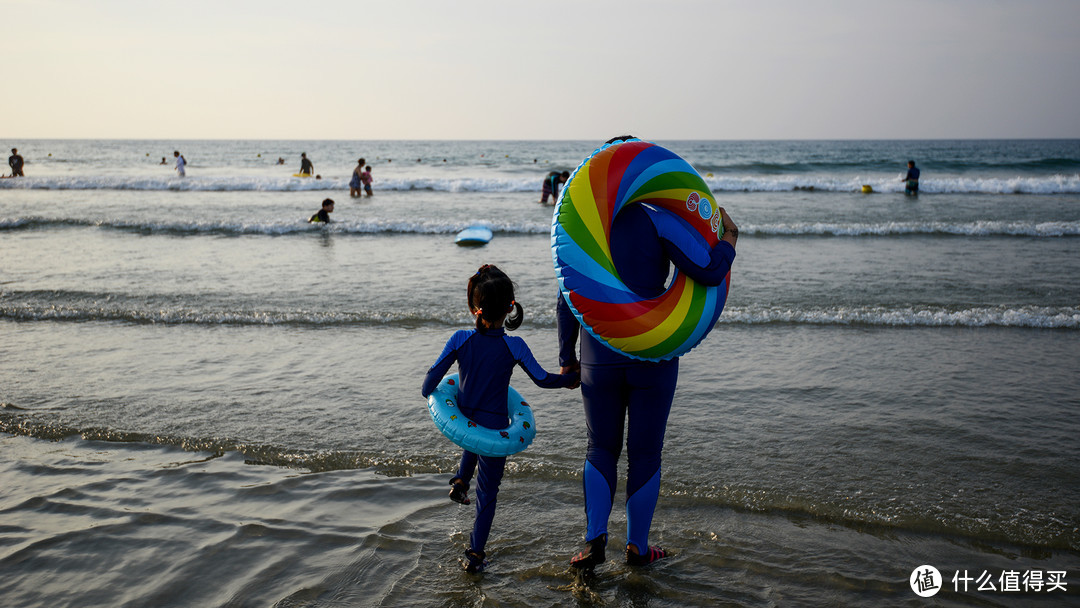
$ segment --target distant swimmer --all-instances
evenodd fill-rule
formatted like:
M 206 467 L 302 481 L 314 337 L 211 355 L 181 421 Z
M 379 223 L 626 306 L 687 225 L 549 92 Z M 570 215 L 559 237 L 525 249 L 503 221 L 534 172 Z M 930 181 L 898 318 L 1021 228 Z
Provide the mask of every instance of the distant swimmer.
M 309 223 L 332 223 L 328 215 L 333 212 L 335 203 L 332 199 L 327 198 L 322 203 L 321 209 L 309 219 Z
M 23 177 L 24 175 L 23 170 L 24 160 L 22 156 L 18 154 L 17 148 L 11 148 L 12 155 L 9 158 L 8 162 L 12 172 L 12 177 Z
M 917 195 L 919 190 L 919 184 L 920 170 L 915 165 L 915 161 L 909 160 L 907 164 L 908 168 L 906 176 L 901 181 L 906 181 L 905 190 L 905 194 L 912 195 Z
M 176 159 L 176 164 L 175 169 L 178 173 L 180 177 L 186 177 L 186 170 L 185 172 L 186 165 L 186 159 L 181 155 L 179 151 L 174 151 L 174 156 Z
M 313 163 L 306 157 L 306 153 L 301 153 L 301 165 L 299 173 L 301 175 L 305 175 L 310 176 L 313 172 Z
M 361 180 L 363 184 L 364 189 L 368 197 L 372 196 L 372 186 L 371 186 L 373 179 L 371 172 L 372 168 L 369 164 L 365 168 L 365 169 L 361 175 Z
M 163 165 L 167 165 L 167 161 L 166 157 L 162 157 L 161 162 L 158 164 Z
M 277 160 L 277 165 L 285 165 L 285 160 L 283 157 L 279 157 L 278 162 Z
M 358 161 L 358 165 L 354 168 L 351 179 L 349 183 L 350 191 L 350 197 L 357 198 L 362 195 L 361 190 L 363 185 L 362 176 L 367 159 L 361 158 Z
M 556 203 L 558 199 L 560 185 L 566 182 L 570 176 L 568 171 L 559 172 L 557 171 L 550 171 L 543 181 L 541 204 L 547 204 L 548 197 L 552 196 L 552 206 Z

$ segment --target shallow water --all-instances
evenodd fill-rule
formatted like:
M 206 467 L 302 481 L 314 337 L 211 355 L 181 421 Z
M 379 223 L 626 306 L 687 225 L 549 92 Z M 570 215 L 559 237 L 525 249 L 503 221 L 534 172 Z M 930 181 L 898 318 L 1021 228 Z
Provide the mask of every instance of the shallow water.
M 618 558 L 626 518 L 615 509 L 611 558 L 594 581 L 575 581 L 565 566 L 585 527 L 580 491 L 584 436 L 578 392 L 539 390 L 515 376 L 515 385 L 535 407 L 539 434 L 531 449 L 510 460 L 483 577 L 464 575 L 456 562 L 471 528 L 472 512 L 445 499 L 457 452 L 431 424 L 418 390 L 424 373 L 454 330 L 468 325 L 464 281 L 481 263 L 496 263 L 514 277 L 527 320 L 519 332 L 545 367 L 555 368 L 555 283 L 550 254 L 550 208 L 535 204 L 547 166 L 570 169 L 593 149 L 590 142 L 180 142 L 190 163 L 186 182 L 150 162 L 175 146 L 158 142 L 27 142 L 28 180 L 0 180 L 0 568 L 0 595 L 21 606 L 82 605 L 386 605 L 924 605 L 906 584 L 914 567 L 931 563 L 944 573 L 1076 572 L 1080 554 L 1080 369 L 1080 186 L 1080 143 L 1050 142 L 672 142 L 703 173 L 742 230 L 727 307 L 712 335 L 684 360 L 667 436 L 661 498 L 651 539 L 676 555 L 647 569 L 627 569 Z M 948 579 L 937 605 L 1059 605 L 1076 602 L 1076 592 L 954 592 Z M 376 160 L 376 197 L 352 201 L 341 190 L 358 153 Z M 268 161 L 301 145 L 314 160 L 324 183 L 291 179 Z M 897 173 L 908 156 L 918 157 L 926 184 L 918 199 L 900 194 Z M 453 233 L 474 222 L 492 226 L 497 236 L 483 249 L 455 247 Z M 334 225 L 320 228 L 301 223 L 326 195 L 338 199 Z M 884 193 L 863 196 L 861 182 Z

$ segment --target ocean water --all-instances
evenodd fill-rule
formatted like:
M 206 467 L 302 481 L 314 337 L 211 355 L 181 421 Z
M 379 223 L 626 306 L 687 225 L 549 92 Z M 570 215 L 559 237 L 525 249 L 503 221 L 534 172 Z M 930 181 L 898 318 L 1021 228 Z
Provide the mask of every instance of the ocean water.
M 414 141 L 38 141 L 7 142 L 27 159 L 26 178 L 0 180 L 0 602 L 14 606 L 685 606 L 1080 605 L 1080 141 L 660 141 L 696 166 L 742 231 L 727 307 L 709 338 L 684 358 L 667 435 L 661 494 L 651 538 L 675 555 L 646 569 L 629 569 L 618 559 L 626 518 L 614 510 L 610 559 L 591 581 L 575 579 L 566 564 L 580 546 L 584 523 L 580 483 L 586 437 L 578 391 L 537 389 L 518 373 L 514 385 L 534 405 L 539 432 L 532 448 L 510 459 L 483 576 L 465 575 L 457 562 L 470 533 L 473 511 L 445 498 L 458 451 L 433 427 L 418 388 L 451 332 L 468 325 L 464 283 L 480 264 L 496 263 L 514 279 L 527 317 L 519 333 L 547 369 L 556 368 L 555 282 L 550 253 L 551 208 L 538 204 L 541 180 L 548 170 L 572 170 L 602 142 Z M 943 591 L 927 601 L 912 592 L 907 578 L 925 563 L 942 571 Z M 375 197 L 350 200 L 347 183 L 358 156 L 373 166 Z M 477 222 L 491 227 L 496 237 L 481 249 L 454 246 L 454 233 Z M 910 158 L 923 170 L 919 197 L 904 196 L 901 180 Z M 305 224 L 326 196 L 338 202 L 329 227 Z M 322 179 L 292 178 L 305 151 Z M 186 179 L 172 171 L 173 149 L 189 161 Z M 1036 575 L 1065 583 L 1035 587 Z

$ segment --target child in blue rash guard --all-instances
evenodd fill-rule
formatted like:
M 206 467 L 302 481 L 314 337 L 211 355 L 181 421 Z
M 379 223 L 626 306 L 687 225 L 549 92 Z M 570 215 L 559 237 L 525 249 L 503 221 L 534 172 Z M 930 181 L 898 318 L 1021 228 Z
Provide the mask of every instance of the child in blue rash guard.
M 575 387 L 578 381 L 578 373 L 550 374 L 538 364 L 525 342 L 520 338 L 506 335 L 506 329 L 516 329 L 521 324 L 523 309 L 514 299 L 513 283 L 507 275 L 493 265 L 484 265 L 468 281 L 468 303 L 470 312 L 476 316 L 476 329 L 460 330 L 452 335 L 435 364 L 428 371 L 422 387 L 422 395 L 426 398 L 433 392 L 453 363 L 457 360 L 459 374 L 458 407 L 465 415 L 478 424 L 491 429 L 502 429 L 509 425 L 507 405 L 510 379 L 515 366 L 520 366 L 536 385 L 544 388 Z M 485 547 L 490 531 L 496 506 L 496 500 L 506 461 L 506 457 L 485 457 L 464 449 L 458 470 L 451 480 L 450 498 L 456 502 L 470 504 L 467 493 L 474 471 L 479 463 L 476 498 L 476 516 L 473 530 L 463 564 L 467 573 L 481 572 L 486 564 Z
M 586 521 L 586 547 L 571 560 L 571 567 L 587 571 L 604 562 L 609 519 L 617 486 L 617 469 L 624 438 L 628 457 L 626 491 L 627 537 L 625 558 L 629 565 L 642 566 L 667 556 L 665 549 L 648 545 L 648 536 L 659 493 L 661 457 L 667 421 L 677 383 L 679 358 L 657 362 L 630 359 L 606 346 L 581 327 L 562 295 L 556 302 L 561 371 L 580 370 L 588 443 L 583 475 Z M 712 250 L 708 262 L 695 262 L 679 251 L 661 225 L 654 224 L 647 212 L 638 205 L 629 205 L 619 212 L 612 228 L 611 255 L 623 283 L 644 297 L 654 297 L 663 293 L 671 265 L 703 285 L 718 285 L 724 280 L 735 257 L 738 229 L 723 208 L 718 208 L 724 228 L 722 239 Z M 580 360 L 575 352 L 580 334 Z M 630 138 L 626 136 L 612 139 L 608 143 Z

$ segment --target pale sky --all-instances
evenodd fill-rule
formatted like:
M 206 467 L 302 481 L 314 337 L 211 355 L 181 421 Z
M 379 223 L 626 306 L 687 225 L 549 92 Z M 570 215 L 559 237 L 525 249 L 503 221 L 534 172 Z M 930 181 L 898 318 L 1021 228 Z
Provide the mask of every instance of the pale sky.
M 1080 138 L 1080 0 L 751 1 L 665 0 L 639 1 L 338 0 L 250 1 L 0 0 L 0 41 L 4 56 L 0 79 L 0 141 L 23 138 L 300 139 L 601 139 L 626 131 L 649 139 Z

